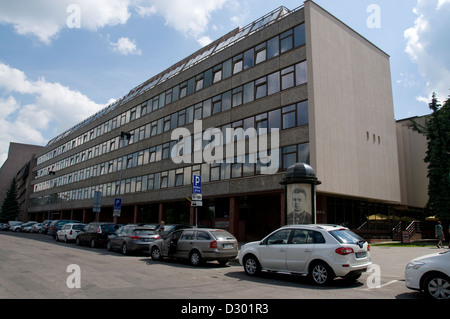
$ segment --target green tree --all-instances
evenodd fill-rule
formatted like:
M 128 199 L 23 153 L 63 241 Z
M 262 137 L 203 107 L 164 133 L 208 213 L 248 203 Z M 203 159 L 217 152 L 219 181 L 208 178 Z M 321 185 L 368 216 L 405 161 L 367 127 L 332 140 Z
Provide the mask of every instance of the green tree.
M 414 129 L 421 133 L 425 134 L 427 141 L 427 152 L 424 160 L 428 165 L 428 175 L 429 180 L 428 191 L 429 200 L 425 208 L 426 214 L 435 215 L 443 219 L 450 219 L 450 98 L 446 100 L 443 106 L 439 103 L 435 93 L 433 93 L 431 102 L 429 106 L 432 112 L 426 121 L 425 127 L 414 122 Z
M 7 192 L 4 200 L 1 207 L 0 218 L 0 222 L 7 222 L 16 219 L 19 213 L 19 204 L 17 199 L 18 193 L 17 188 L 16 181 L 17 180 L 13 179 Z

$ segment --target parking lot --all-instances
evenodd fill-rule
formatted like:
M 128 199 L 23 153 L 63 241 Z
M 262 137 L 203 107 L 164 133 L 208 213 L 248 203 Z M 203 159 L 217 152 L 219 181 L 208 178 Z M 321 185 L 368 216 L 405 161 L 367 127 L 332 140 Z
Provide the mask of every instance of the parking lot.
M 372 246 L 371 251 L 375 266 L 371 272 L 364 273 L 357 283 L 351 283 L 338 279 L 326 287 L 318 287 L 311 284 L 306 278 L 277 274 L 265 273 L 255 278 L 247 276 L 236 260 L 230 262 L 224 267 L 215 262 L 207 263 L 199 267 L 190 266 L 185 262 L 173 260 L 153 261 L 146 253 L 125 256 L 117 252 L 110 252 L 103 248 L 92 248 L 69 243 L 55 242 L 51 236 L 25 233 L 0 232 L 0 298 L 25 298 L 102 299 L 106 298 L 139 299 L 251 299 L 423 299 L 422 295 L 406 288 L 404 282 L 404 268 L 410 259 L 438 251 L 436 247 L 382 247 Z

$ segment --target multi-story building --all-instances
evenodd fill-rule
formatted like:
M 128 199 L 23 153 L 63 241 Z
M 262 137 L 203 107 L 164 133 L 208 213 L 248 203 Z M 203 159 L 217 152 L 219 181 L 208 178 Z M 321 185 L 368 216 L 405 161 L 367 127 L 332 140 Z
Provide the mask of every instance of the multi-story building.
M 389 56 L 367 40 L 312 1 L 306 1 L 304 5 L 292 11 L 281 7 L 243 28 L 238 28 L 130 91 L 126 96 L 51 141 L 37 156 L 32 198 L 33 204 L 28 210 L 30 219 L 71 218 L 87 222 L 97 218 L 102 221 L 113 220 L 114 198 L 122 198 L 122 208 L 118 223 L 138 222 L 197 223 L 227 228 L 241 240 L 249 240 L 285 223 L 284 209 L 285 205 L 284 188 L 280 184 L 285 170 L 294 163 L 301 162 L 311 164 L 322 184 L 317 187 L 317 222 L 344 223 L 355 229 L 364 223 L 369 215 L 378 213 L 395 214 L 394 205 L 401 199 L 395 122 L 394 118 Z M 203 206 L 197 209 L 197 218 L 188 200 L 192 193 L 193 175 L 201 175 Z M 101 213 L 93 213 L 94 193 L 102 192 Z

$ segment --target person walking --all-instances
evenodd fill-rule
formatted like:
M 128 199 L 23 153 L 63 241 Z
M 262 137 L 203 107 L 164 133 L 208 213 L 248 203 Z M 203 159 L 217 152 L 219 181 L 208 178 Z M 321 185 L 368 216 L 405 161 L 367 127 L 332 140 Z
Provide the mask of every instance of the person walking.
M 436 238 L 440 239 L 439 240 L 438 245 L 437 243 L 437 248 L 441 248 L 443 247 L 443 243 L 445 240 L 443 226 L 441 225 L 441 221 L 438 221 L 437 225 L 435 227 L 435 232 Z

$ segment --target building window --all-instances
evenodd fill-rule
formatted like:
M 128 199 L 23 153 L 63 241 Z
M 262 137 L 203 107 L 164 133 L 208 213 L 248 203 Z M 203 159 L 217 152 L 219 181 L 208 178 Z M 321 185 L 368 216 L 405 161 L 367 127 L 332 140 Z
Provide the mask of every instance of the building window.
M 285 32 L 280 35 L 281 49 L 281 53 L 283 53 L 293 48 L 293 30 L 291 29 Z
M 291 128 L 296 126 L 296 104 L 289 106 L 283 108 L 282 111 L 283 117 L 282 115 L 283 121 L 283 129 L 286 129 Z
M 281 70 L 281 86 L 282 90 L 285 90 L 294 86 L 295 85 L 294 80 L 294 66 L 292 66 Z
M 306 61 L 303 61 L 303 62 L 296 64 L 295 68 L 296 78 L 296 85 L 300 85 L 307 82 L 307 66 Z

